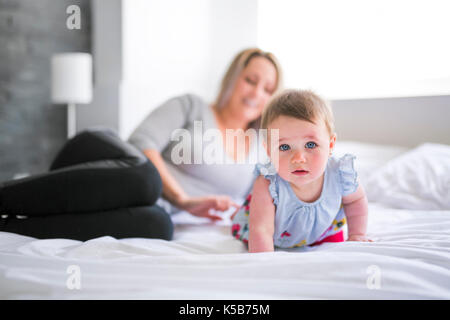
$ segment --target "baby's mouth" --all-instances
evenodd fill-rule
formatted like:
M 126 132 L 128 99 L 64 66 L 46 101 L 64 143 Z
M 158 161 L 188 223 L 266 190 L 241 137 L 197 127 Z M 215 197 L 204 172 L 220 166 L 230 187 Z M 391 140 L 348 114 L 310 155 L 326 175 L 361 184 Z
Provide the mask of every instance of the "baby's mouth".
M 295 175 L 301 176 L 305 175 L 309 173 L 309 171 L 305 170 L 296 170 L 291 173 Z

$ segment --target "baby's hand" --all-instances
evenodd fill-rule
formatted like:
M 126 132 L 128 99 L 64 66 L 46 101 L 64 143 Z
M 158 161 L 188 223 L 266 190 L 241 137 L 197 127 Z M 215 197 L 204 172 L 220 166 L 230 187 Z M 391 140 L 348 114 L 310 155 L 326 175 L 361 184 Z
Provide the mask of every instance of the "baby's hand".
M 370 239 L 365 235 L 350 235 L 347 240 L 348 241 L 353 241 L 368 242 L 372 242 L 374 241 Z

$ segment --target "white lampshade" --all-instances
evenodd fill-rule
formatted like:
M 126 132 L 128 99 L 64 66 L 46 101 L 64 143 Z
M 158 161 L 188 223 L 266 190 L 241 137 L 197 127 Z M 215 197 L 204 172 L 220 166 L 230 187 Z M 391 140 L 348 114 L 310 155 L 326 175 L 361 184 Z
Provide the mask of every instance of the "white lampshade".
M 86 104 L 91 102 L 92 98 L 92 56 L 88 53 L 62 53 L 53 55 L 51 63 L 52 85 L 51 95 L 53 103 L 77 103 Z

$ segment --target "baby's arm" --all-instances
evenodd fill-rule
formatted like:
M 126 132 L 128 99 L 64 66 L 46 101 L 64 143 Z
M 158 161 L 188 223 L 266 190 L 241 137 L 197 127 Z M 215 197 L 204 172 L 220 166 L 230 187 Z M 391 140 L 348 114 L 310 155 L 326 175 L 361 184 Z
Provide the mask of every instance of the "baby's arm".
M 359 185 L 356 191 L 353 193 L 344 197 L 343 198 L 343 203 L 345 214 L 347 218 L 348 228 L 348 237 L 347 241 L 373 241 L 366 237 L 367 224 L 368 218 L 368 204 L 366 195 L 361 185 Z
M 260 175 L 254 182 L 250 204 L 249 225 L 249 252 L 253 253 L 256 252 L 261 252 L 274 251 L 274 245 L 273 241 L 275 209 L 272 198 L 269 192 L 269 186 L 270 182 Z

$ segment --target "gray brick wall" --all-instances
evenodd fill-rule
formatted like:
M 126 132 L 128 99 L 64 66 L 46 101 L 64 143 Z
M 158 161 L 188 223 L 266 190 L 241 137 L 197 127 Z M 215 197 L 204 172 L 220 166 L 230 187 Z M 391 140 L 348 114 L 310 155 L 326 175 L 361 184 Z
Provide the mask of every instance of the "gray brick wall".
M 91 6 L 89 0 L 0 0 L 0 182 L 10 179 L 17 173 L 26 173 L 33 174 L 47 171 L 52 160 L 66 140 L 67 131 L 66 116 L 67 109 L 62 105 L 53 105 L 50 96 L 50 59 L 52 54 L 58 52 L 91 52 Z M 81 30 L 69 30 L 66 26 L 66 21 L 69 16 L 66 12 L 68 5 L 78 5 L 81 10 Z

